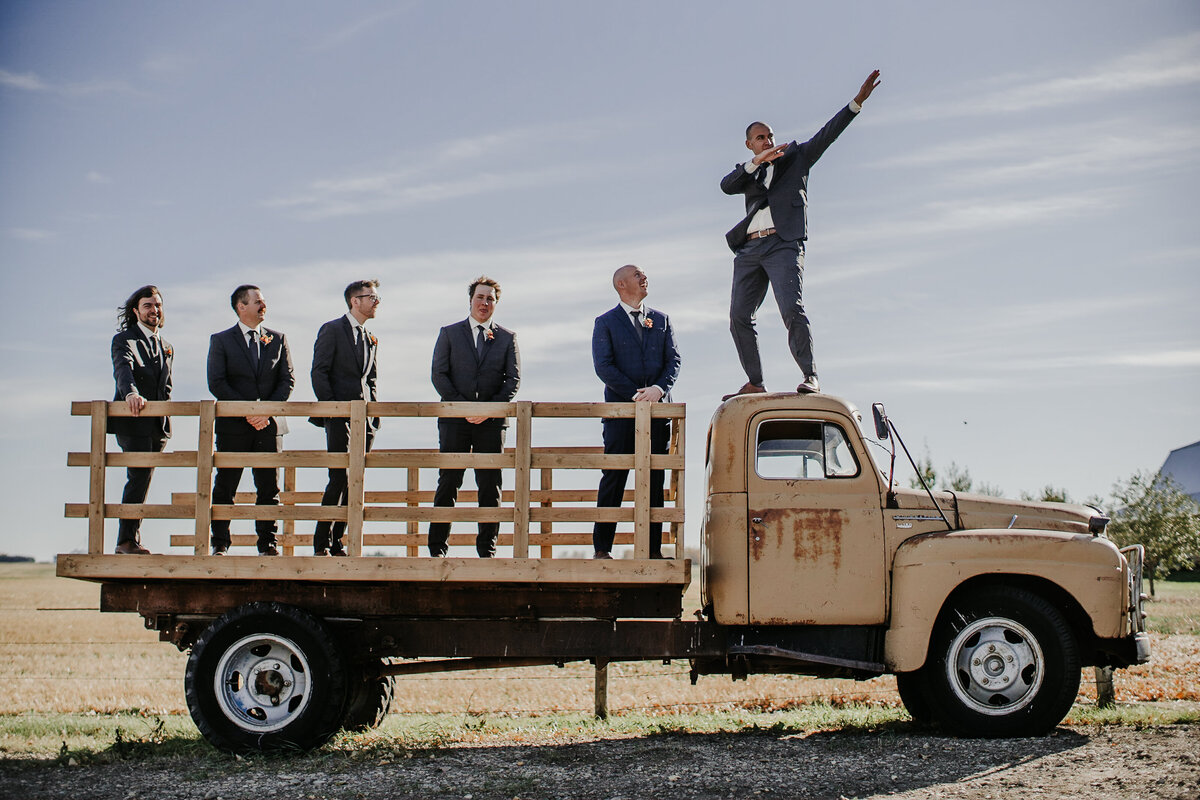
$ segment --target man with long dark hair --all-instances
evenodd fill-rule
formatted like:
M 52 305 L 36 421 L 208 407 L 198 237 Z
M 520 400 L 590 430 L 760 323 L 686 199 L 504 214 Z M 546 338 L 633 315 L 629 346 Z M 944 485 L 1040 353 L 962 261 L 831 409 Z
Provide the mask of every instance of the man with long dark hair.
M 155 285 L 147 285 L 136 290 L 119 309 L 117 334 L 112 338 L 111 353 L 116 388 L 114 402 L 127 402 L 132 417 L 109 417 L 107 431 L 114 434 L 123 452 L 162 452 L 171 433 L 169 416 L 152 417 L 140 415 L 147 401 L 169 401 L 172 384 L 173 347 L 159 335 L 165 319 L 162 295 Z M 145 500 L 153 472 L 153 467 L 129 467 L 121 503 L 140 504 Z M 124 519 L 120 520 L 115 552 L 119 554 L 147 554 L 151 552 L 140 543 L 140 519 Z

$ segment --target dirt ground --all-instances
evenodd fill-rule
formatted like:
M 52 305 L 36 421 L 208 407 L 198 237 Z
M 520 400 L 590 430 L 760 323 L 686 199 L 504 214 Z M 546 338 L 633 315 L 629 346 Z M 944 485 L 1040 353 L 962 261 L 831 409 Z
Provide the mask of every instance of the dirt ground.
M 901 728 L 875 734 L 830 732 L 790 735 L 761 731 L 732 734 L 672 734 L 642 738 L 564 741 L 515 746 L 453 746 L 433 752 L 374 753 L 369 759 L 336 754 L 242 759 L 147 759 L 95 766 L 64 766 L 15 761 L 0 762 L 0 797 L 19 799 L 59 798 L 108 800 L 278 798 L 466 798 L 473 800 L 524 798 L 764 798 L 970 798 L 974 800 L 1077 798 L 1195 800 L 1200 794 L 1200 724 L 1152 727 L 1064 728 L 1045 738 L 997 740 L 953 739 Z

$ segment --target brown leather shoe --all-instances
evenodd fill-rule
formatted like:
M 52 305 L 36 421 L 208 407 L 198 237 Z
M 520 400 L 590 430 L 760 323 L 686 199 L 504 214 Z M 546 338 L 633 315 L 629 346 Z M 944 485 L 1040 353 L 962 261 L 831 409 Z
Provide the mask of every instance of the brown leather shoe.
M 820 391 L 819 381 L 815 375 L 805 376 L 804 380 L 797 388 L 797 393 L 802 394 L 819 393 Z
M 766 390 L 764 386 L 758 386 L 751 383 L 747 382 L 738 390 L 735 393 L 724 395 L 722 399 L 723 401 L 727 401 L 734 397 L 742 395 L 758 393 L 764 393 Z
M 258 552 L 259 556 L 278 556 L 279 554 L 277 547 L 274 543 L 263 548 L 260 548 Z
M 115 551 L 116 554 L 136 554 L 138 555 L 151 554 L 150 550 L 133 541 L 126 541 L 116 544 Z

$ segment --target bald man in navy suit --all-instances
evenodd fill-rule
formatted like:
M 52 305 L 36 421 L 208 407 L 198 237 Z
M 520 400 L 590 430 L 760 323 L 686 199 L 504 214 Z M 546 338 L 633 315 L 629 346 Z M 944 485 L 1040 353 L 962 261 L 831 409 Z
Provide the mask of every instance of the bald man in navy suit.
M 643 270 L 633 265 L 624 265 L 613 274 L 613 285 L 620 299 L 618 305 L 595 320 L 592 349 L 595 372 L 604 383 L 604 402 L 670 402 L 670 393 L 679 375 L 681 358 L 669 318 L 662 312 L 646 307 L 643 302 L 648 293 L 648 279 Z M 602 420 L 605 454 L 629 454 L 635 451 L 635 421 L 629 418 Z M 600 508 L 621 506 L 629 470 L 603 470 L 596 503 Z M 617 523 L 596 522 L 593 531 L 594 559 L 610 559 Z M 661 454 L 669 452 L 670 420 L 656 418 L 651 421 L 651 452 Z M 665 470 L 651 470 L 650 506 L 663 507 Z M 651 523 L 650 548 L 652 558 L 661 558 L 661 522 Z

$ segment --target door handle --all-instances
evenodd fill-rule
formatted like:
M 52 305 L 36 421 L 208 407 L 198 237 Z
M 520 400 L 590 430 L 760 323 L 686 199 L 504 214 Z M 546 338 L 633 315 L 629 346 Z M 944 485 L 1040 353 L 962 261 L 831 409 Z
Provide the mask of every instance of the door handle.
M 751 521 L 755 524 L 762 524 L 764 520 L 760 517 L 754 517 Z

